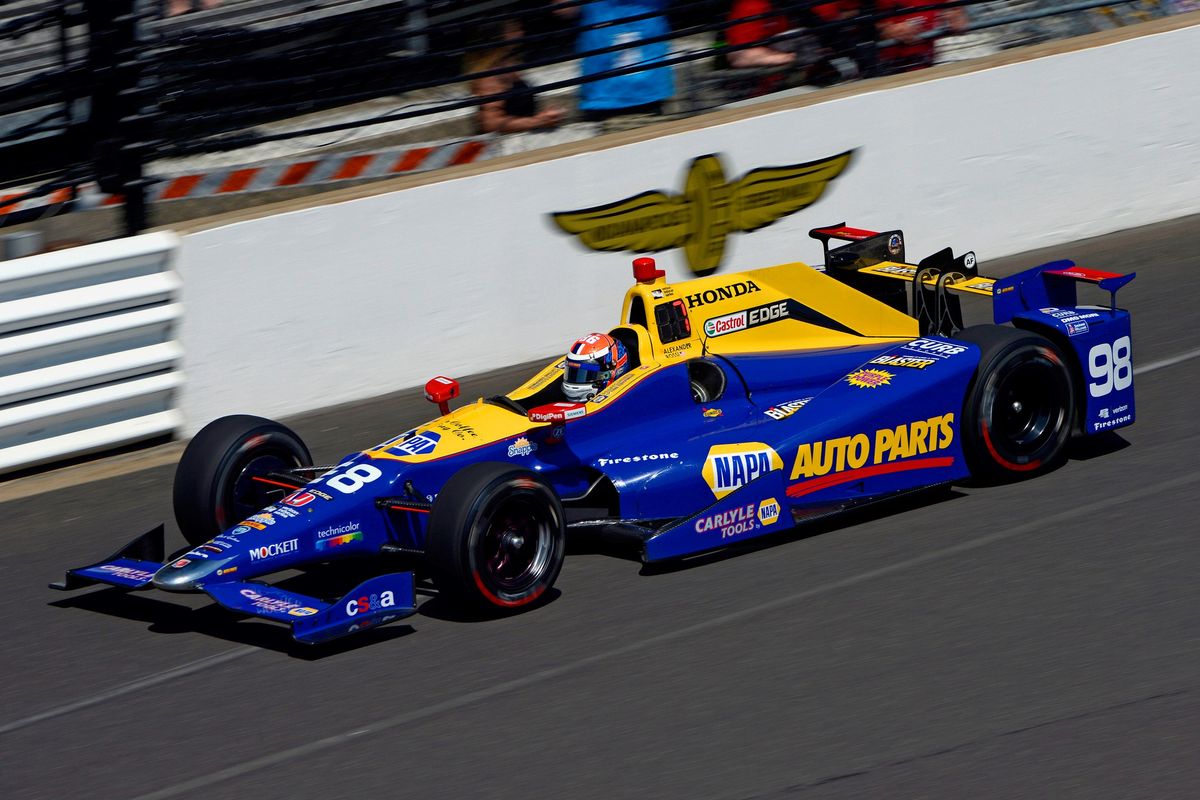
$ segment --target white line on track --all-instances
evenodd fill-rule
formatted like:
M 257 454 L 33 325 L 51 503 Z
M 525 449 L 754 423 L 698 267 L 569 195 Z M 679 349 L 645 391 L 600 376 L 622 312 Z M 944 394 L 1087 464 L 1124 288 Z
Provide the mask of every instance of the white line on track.
M 1150 372 L 1177 364 L 1195 358 L 1200 357 L 1200 347 L 1174 356 L 1137 367 L 1134 368 L 1133 372 L 1135 376 L 1141 374 Z
M 255 652 L 256 648 L 242 647 L 144 677 L 101 693 L 41 712 L 0 726 L 0 735 L 67 714 L 146 688 L 195 673 L 208 667 L 222 664 Z M 1135 368 L 1133 374 L 1138 375 L 1175 365 L 1184 361 L 1200 357 L 1200 347 L 1168 358 L 1146 364 Z
M 151 674 L 91 696 L 26 717 L 0 726 L 0 734 L 8 733 L 42 721 L 54 718 L 86 708 L 159 684 L 203 670 L 210 667 L 222 664 L 259 651 L 259 648 L 247 646 L 223 652 L 159 672 Z
M 503 683 L 379 720 L 373 723 L 253 759 L 139 796 L 133 800 L 162 800 L 207 787 L 269 767 L 345 744 L 365 734 L 374 734 L 417 722 L 482 701 L 549 681 L 594 665 L 778 609 L 821 595 L 891 575 L 954 555 L 971 551 L 1045 527 L 1080 519 L 1084 513 L 1091 515 L 1149 496 L 1196 483 L 1200 478 L 1200 470 L 1185 475 L 1101 500 L 1088 506 L 1085 510 L 1071 509 L 925 554 L 703 621 L 690 626 L 647 638 Z

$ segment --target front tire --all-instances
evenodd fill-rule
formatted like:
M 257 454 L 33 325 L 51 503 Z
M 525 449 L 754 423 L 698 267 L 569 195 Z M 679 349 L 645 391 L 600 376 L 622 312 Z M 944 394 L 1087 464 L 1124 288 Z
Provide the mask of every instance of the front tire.
M 235 523 L 253 514 L 279 497 L 283 487 L 258 480 L 269 473 L 312 465 L 312 458 L 304 442 L 286 426 L 264 418 L 247 415 L 234 415 L 217 419 L 205 426 L 188 444 L 176 470 L 173 493 L 174 512 L 180 529 L 188 543 L 195 546 L 210 540 Z
M 989 479 L 1010 479 L 1034 472 L 1056 462 L 1061 456 L 1072 431 L 1075 388 L 1071 370 L 1061 352 L 1050 340 L 1031 332 L 985 325 L 965 329 L 955 337 L 978 345 L 983 354 L 964 403 L 962 427 L 965 453 L 973 475 Z
M 565 554 L 565 525 L 561 503 L 555 492 L 531 472 L 501 463 L 484 462 L 465 467 L 448 480 L 437 497 L 430 513 L 426 551 L 439 592 L 460 606 L 497 612 L 515 611 L 534 603 L 551 588 L 561 569 Z

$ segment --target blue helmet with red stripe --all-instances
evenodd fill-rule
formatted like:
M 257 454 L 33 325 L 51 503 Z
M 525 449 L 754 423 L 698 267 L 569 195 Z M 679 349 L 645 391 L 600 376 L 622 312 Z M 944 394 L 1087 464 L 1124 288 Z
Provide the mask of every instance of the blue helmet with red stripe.
M 585 401 L 601 391 L 629 370 L 629 358 L 625 346 L 612 336 L 602 333 L 592 333 L 575 341 L 568 351 L 564 368 L 563 392 L 567 399 L 579 402 Z

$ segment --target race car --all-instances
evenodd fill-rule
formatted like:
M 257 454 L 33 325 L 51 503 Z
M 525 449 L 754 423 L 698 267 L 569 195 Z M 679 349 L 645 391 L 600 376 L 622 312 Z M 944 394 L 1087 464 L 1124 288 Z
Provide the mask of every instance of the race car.
M 128 588 L 204 593 L 229 610 L 289 624 L 296 641 L 317 643 L 406 617 L 416 610 L 414 571 L 430 576 L 439 595 L 496 614 L 538 604 L 557 580 L 571 532 L 596 531 L 634 543 L 646 563 L 680 559 L 739 543 L 862 504 L 975 478 L 1018 478 L 1055 464 L 1071 435 L 1090 435 L 1130 425 L 1135 419 L 1130 315 L 1116 306 L 1116 292 L 1134 278 L 1053 261 L 998 280 L 979 276 L 974 254 L 943 250 L 913 265 L 905 261 L 902 231 L 873 232 L 840 224 L 810 231 L 826 251 L 823 268 L 794 263 L 670 284 L 651 258 L 637 258 L 618 324 L 607 335 L 623 345 L 625 373 L 581 402 L 564 395 L 565 359 L 556 359 L 512 391 L 449 409 L 460 391 L 456 380 L 438 376 L 424 390 L 440 417 L 331 465 L 315 466 L 301 438 L 278 422 L 242 415 L 216 419 L 192 438 L 178 465 L 174 487 L 174 515 L 190 547 L 165 560 L 162 525 L 103 561 L 67 572 L 61 590 L 99 583 Z M 258 580 L 272 573 L 383 553 L 410 558 L 412 570 L 378 575 L 335 601 L 302 595 Z M 962 294 L 990 296 L 995 324 L 962 328 Z M 1108 305 L 1078 305 L 1079 282 L 1108 292 Z

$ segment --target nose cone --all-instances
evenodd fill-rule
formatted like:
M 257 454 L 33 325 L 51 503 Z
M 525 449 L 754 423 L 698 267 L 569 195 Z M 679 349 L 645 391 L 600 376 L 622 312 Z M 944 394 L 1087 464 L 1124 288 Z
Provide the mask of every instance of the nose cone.
M 202 582 L 212 575 L 225 563 L 225 559 L 199 558 L 189 554 L 159 568 L 152 581 L 156 588 L 168 591 L 184 592 L 195 591 L 198 583 Z

